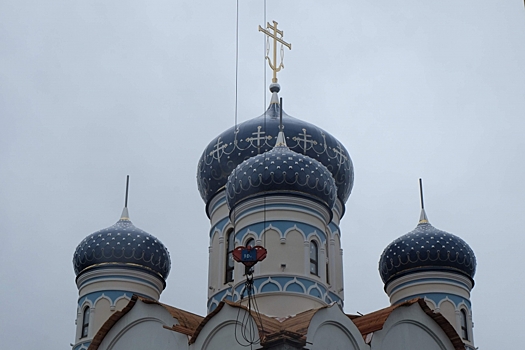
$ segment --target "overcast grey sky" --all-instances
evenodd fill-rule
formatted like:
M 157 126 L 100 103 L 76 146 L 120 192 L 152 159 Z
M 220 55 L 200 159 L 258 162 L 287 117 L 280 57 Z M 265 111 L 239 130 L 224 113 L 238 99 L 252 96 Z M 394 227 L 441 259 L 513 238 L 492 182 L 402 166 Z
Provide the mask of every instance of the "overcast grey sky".
M 125 175 L 131 175 L 129 207 L 134 224 L 158 237 L 170 250 L 173 266 L 161 301 L 204 315 L 206 302 L 209 226 L 195 180 L 197 161 L 208 142 L 234 123 L 235 91 L 235 0 L 224 1 L 54 1 L 0 0 L 0 337 L 4 349 L 67 349 L 74 336 L 77 293 L 71 260 L 75 247 L 86 235 L 117 222 L 124 202 Z M 345 311 L 367 313 L 389 305 L 376 267 L 384 246 L 416 226 L 419 213 L 417 178 L 424 178 L 427 214 L 433 226 L 463 237 L 477 254 L 478 266 L 472 298 L 475 342 L 482 349 L 515 348 L 522 334 L 525 305 L 523 217 L 525 192 L 524 138 L 525 94 L 525 11 L 522 0 L 383 0 L 285 1 L 267 0 L 267 21 L 277 20 L 293 50 L 285 52 L 285 68 L 279 76 L 286 112 L 333 133 L 347 147 L 355 164 L 355 184 L 342 223 L 345 272 Z M 263 1 L 240 0 L 239 81 L 238 120 L 243 121 L 262 114 L 270 76 L 264 77 L 263 37 L 256 27 L 264 24 Z

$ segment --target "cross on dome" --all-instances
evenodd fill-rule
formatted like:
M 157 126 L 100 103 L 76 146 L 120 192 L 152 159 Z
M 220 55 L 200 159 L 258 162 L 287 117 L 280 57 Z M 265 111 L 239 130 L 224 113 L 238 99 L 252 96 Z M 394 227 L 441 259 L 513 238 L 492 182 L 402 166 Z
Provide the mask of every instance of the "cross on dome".
M 265 57 L 268 61 L 270 67 L 273 71 L 272 83 L 276 85 L 278 81 L 277 77 L 277 73 L 284 67 L 283 61 L 284 51 L 283 46 L 285 46 L 291 50 L 291 44 L 286 42 L 282 39 L 284 35 L 284 31 L 277 29 L 278 22 L 272 20 L 273 25 L 267 22 L 266 28 L 272 30 L 273 33 L 263 28 L 259 24 L 259 31 L 264 33 L 268 39 L 271 38 L 273 39 L 273 61 L 269 56 L 269 48 L 267 45 L 266 57 Z M 276 62 L 277 58 L 277 42 L 281 43 L 281 61 L 278 66 Z

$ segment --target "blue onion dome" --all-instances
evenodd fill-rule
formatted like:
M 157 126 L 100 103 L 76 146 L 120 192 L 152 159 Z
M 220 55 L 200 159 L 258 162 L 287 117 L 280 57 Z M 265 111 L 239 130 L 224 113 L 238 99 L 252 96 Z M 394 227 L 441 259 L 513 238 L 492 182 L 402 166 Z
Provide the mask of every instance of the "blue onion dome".
M 83 273 L 95 268 L 106 267 L 111 266 L 133 268 L 141 270 L 162 278 L 165 281 L 168 276 L 171 265 L 169 253 L 167 249 L 157 238 L 133 225 L 129 219 L 127 213 L 127 208 L 124 209 L 121 219 L 115 224 L 109 227 L 96 232 L 87 236 L 77 247 L 73 259 L 74 270 L 77 277 Z
M 379 264 L 379 271 L 382 279 L 385 284 L 402 276 L 412 273 L 422 271 L 444 271 L 451 272 L 466 276 L 474 283 L 473 278 L 475 274 L 476 266 L 476 259 L 473 251 L 467 243 L 457 236 L 435 228 L 426 220 L 426 215 L 422 215 L 423 218 L 414 230 L 402 236 L 394 241 L 386 247 L 381 256 Z
M 278 102 L 277 94 L 274 90 L 271 104 L 264 114 L 240 124 L 225 131 L 210 142 L 204 151 L 199 161 L 197 175 L 198 188 L 202 198 L 208 204 L 213 197 L 224 188 L 232 171 L 245 160 L 271 150 L 275 145 L 276 136 L 279 131 L 279 122 L 280 106 Z M 345 148 L 335 137 L 318 127 L 314 125 L 290 116 L 283 111 L 283 125 L 287 144 L 290 150 L 316 160 L 326 167 L 335 181 L 337 188 L 337 197 L 344 206 L 350 195 L 353 186 L 354 174 L 352 161 L 348 152 Z
M 256 197 L 260 195 L 283 194 L 300 196 L 312 199 L 325 205 L 331 210 L 334 206 L 337 194 L 337 187 L 329 170 L 320 162 L 305 155 L 296 152 L 288 148 L 285 143 L 280 143 L 269 151 L 250 158 L 238 165 L 230 175 L 226 187 L 226 197 L 229 208 L 231 209 L 244 200 Z M 284 141 L 284 134 L 280 133 L 279 137 Z

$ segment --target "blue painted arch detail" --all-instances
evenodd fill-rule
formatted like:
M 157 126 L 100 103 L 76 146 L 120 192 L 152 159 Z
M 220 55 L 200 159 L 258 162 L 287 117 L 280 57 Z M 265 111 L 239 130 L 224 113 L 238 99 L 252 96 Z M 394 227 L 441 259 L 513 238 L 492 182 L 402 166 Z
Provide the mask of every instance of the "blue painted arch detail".
M 280 289 L 278 285 L 272 282 L 270 282 L 262 286 L 261 290 L 260 288 L 260 293 L 276 292 L 281 290 Z
M 305 293 L 305 289 L 298 283 L 294 281 L 295 282 L 293 282 L 289 284 L 285 287 L 285 291 L 290 292 L 302 293 L 303 294 Z
M 263 276 L 254 278 L 253 286 L 254 284 L 255 294 L 275 293 L 292 294 L 302 294 L 317 298 L 323 302 L 327 303 L 335 302 L 343 306 L 343 300 L 333 292 L 327 290 L 326 286 L 316 280 L 295 276 Z M 227 299 L 235 302 L 241 299 L 241 296 L 246 297 L 244 290 L 245 286 L 242 282 L 233 289 L 229 288 L 218 292 L 209 298 L 207 305 L 210 313 L 213 309 L 213 305 L 217 305 L 222 300 Z
M 226 225 L 230 222 L 228 217 L 226 217 L 218 222 L 213 226 L 210 229 L 209 234 L 210 238 L 213 236 L 214 232 L 218 231 L 219 232 L 224 233 L 224 229 Z
M 322 298 L 322 296 L 318 288 L 314 288 L 310 289 L 310 290 L 308 294 L 315 297 L 320 298 Z
M 326 243 L 326 236 L 325 232 L 321 229 L 317 227 L 307 224 L 295 221 L 281 220 L 273 220 L 255 224 L 248 226 L 242 229 L 236 233 L 236 240 L 242 242 L 245 236 L 250 233 L 255 234 L 260 240 L 263 233 L 271 228 L 276 229 L 280 233 L 281 237 L 285 237 L 287 232 L 295 228 L 302 232 L 306 237 L 313 233 L 318 235 L 321 240 L 323 244 Z
M 282 235 L 295 226 L 301 230 L 305 234 L 313 231 L 317 231 L 324 242 L 326 241 L 326 233 L 320 228 L 299 222 L 293 221 L 276 220 L 274 221 L 266 221 L 266 223 L 260 223 L 248 226 L 239 231 L 236 235 L 237 239 L 242 239 L 247 232 L 248 231 L 255 233 L 259 239 L 264 232 L 264 231 L 268 230 L 270 225 L 274 228 L 278 229 L 281 234 Z M 224 218 L 210 228 L 209 233 L 210 239 L 216 231 L 225 234 L 224 229 L 230 222 L 229 218 Z M 328 226 L 331 235 L 339 233 L 340 235 L 340 228 L 335 223 L 331 222 Z
M 337 225 L 333 222 L 331 222 L 328 226 L 329 229 L 332 236 L 333 235 L 341 232 L 339 226 Z
M 470 300 L 454 294 L 444 293 L 423 293 L 421 294 L 417 294 L 409 296 L 398 301 L 396 304 L 402 303 L 402 302 L 416 298 L 426 298 L 432 300 L 436 306 L 439 306 L 442 301 L 446 299 L 452 302 L 457 310 L 461 304 L 465 304 L 471 311 L 471 304 Z
M 88 349 L 91 342 L 92 341 L 86 341 L 88 342 L 84 342 L 77 345 L 72 349 L 74 350 L 84 350 Z
M 84 305 L 85 301 L 88 301 L 91 307 L 93 307 L 97 300 L 101 298 L 105 298 L 109 300 L 111 304 L 111 306 L 115 306 L 116 301 L 124 297 L 130 299 L 133 294 L 137 294 L 129 291 L 113 290 L 103 291 L 95 292 L 87 294 L 82 297 L 78 299 L 78 308 Z M 145 297 L 148 297 L 144 295 L 138 294 Z

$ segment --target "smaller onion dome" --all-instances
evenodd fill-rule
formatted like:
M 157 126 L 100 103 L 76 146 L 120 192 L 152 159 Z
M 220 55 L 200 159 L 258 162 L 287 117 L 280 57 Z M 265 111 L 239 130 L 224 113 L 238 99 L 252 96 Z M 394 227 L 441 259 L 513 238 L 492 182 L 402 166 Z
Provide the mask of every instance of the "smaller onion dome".
M 466 276 L 474 283 L 473 279 L 476 268 L 476 259 L 473 251 L 467 243 L 457 236 L 435 228 L 429 223 L 424 210 L 422 210 L 421 219 L 416 228 L 412 231 L 398 238 L 385 248 L 381 256 L 379 263 L 379 271 L 382 279 L 385 284 L 400 277 L 414 272 L 427 271 L 444 271 L 456 273 Z
M 236 167 L 230 175 L 226 186 L 227 202 L 230 210 L 242 201 L 259 195 L 280 194 L 296 195 L 306 197 L 318 201 L 332 209 L 337 197 L 337 187 L 329 170 L 321 163 L 305 155 L 290 150 L 286 145 L 284 134 L 280 132 L 276 142 L 276 146 L 271 150 L 248 159 Z
M 88 236 L 77 246 L 73 259 L 74 270 L 77 277 L 81 274 L 93 268 L 112 266 L 122 266 L 140 269 L 160 277 L 165 281 L 168 276 L 171 265 L 169 253 L 167 249 L 157 238 L 133 225 L 128 216 L 127 208 L 125 208 L 119 221 L 114 225 L 96 232 Z

